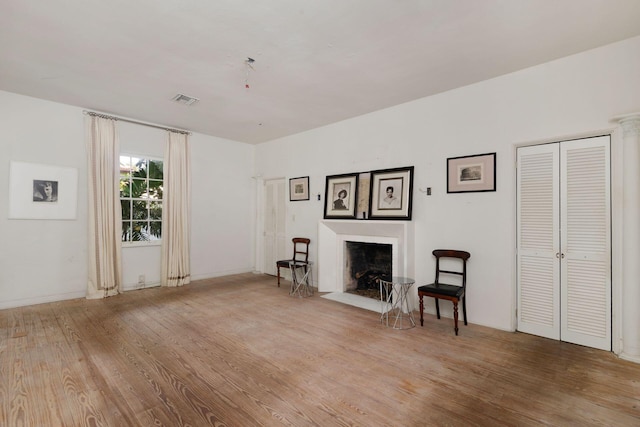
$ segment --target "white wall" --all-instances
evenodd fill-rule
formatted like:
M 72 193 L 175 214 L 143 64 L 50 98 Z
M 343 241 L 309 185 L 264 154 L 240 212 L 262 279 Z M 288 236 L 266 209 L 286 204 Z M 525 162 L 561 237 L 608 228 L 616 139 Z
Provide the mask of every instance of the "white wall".
M 195 133 L 190 136 L 192 193 L 192 231 L 191 256 L 192 280 L 251 271 L 253 267 L 253 226 L 255 191 L 251 177 L 253 173 L 253 146 Z M 123 281 L 125 289 L 138 289 L 138 276 L 145 275 L 146 287 L 159 285 L 161 272 L 160 258 L 161 246 L 123 247 Z M 119 121 L 118 126 L 120 138 L 121 152 L 143 156 L 163 158 L 166 141 L 166 131 Z
M 254 166 L 254 146 L 207 136 L 195 133 L 191 138 L 192 180 L 192 240 L 191 253 L 192 279 L 198 279 L 252 271 L 254 267 L 255 201 L 255 182 L 252 178 Z
M 87 278 L 87 194 L 85 158 L 83 116 L 79 108 L 34 99 L 0 91 L 0 189 L 0 308 L 85 296 Z M 8 219 L 9 199 L 9 168 L 11 160 L 78 169 L 78 200 L 76 220 L 26 220 Z
M 80 108 L 0 91 L 0 201 L 0 308 L 4 308 L 85 296 L 87 277 L 87 215 L 86 156 L 84 126 L 85 117 Z M 255 195 L 253 176 L 253 146 L 199 134 L 190 136 L 191 146 L 192 188 L 194 198 L 192 206 L 192 278 L 197 279 L 253 270 Z M 11 160 L 77 168 L 79 178 L 77 219 L 65 221 L 51 220 L 8 220 L 9 165 Z M 125 289 L 137 288 L 138 275 L 144 274 L 148 285 L 158 285 L 160 278 L 160 246 L 125 248 L 123 252 L 123 278 Z M 121 151 L 163 158 L 166 139 L 165 131 L 118 121 Z
M 470 322 L 508 330 L 515 329 L 515 289 L 514 266 L 515 226 L 515 145 L 579 135 L 615 127 L 609 120 L 618 114 L 640 111 L 640 37 L 628 40 L 483 82 L 259 145 L 256 151 L 256 171 L 265 177 L 280 176 L 292 177 L 309 175 L 312 196 L 319 192 L 324 196 L 325 175 L 415 165 L 413 219 L 415 223 L 416 277 L 418 283 L 432 280 L 434 264 L 431 251 L 436 248 L 456 248 L 471 251 L 467 309 Z M 451 157 L 497 151 L 497 192 L 486 193 L 446 194 L 446 158 Z M 308 236 L 317 243 L 317 224 L 323 213 L 323 203 L 313 198 L 307 202 L 288 202 L 287 238 L 297 235 Z M 432 186 L 433 196 L 427 196 L 416 189 Z

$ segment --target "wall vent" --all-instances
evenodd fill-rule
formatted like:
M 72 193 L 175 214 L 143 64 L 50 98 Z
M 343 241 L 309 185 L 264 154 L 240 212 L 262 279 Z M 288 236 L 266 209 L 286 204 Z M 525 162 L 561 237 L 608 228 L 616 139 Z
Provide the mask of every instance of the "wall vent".
M 182 94 L 178 94 L 172 98 L 173 101 L 189 106 L 194 104 L 199 101 L 199 99 Z

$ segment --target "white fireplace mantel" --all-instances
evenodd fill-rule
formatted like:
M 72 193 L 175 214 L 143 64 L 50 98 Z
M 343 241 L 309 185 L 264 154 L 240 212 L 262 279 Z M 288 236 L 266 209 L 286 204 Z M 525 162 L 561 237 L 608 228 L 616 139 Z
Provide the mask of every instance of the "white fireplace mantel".
M 391 243 L 397 251 L 393 254 L 394 258 L 394 276 L 402 276 L 413 277 L 415 269 L 414 252 L 414 227 L 411 221 L 357 220 L 320 220 L 318 228 L 318 261 L 316 269 L 319 292 L 344 292 L 343 275 L 343 246 L 345 241 L 349 240 L 374 242 L 378 240 L 383 243 Z

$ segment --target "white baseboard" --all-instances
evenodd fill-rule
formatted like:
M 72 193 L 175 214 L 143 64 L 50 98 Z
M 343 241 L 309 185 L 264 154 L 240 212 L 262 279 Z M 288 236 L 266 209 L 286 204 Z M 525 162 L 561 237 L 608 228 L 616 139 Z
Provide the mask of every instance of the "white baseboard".
M 136 283 L 134 284 L 124 284 L 123 287 L 123 291 L 125 292 L 129 291 L 140 290 L 149 288 L 158 287 L 161 285 L 160 282 L 154 282 L 150 283 L 145 283 L 144 285 L 140 285 Z
M 21 307 L 40 304 L 60 301 L 81 298 L 86 298 L 86 291 L 77 291 L 68 293 L 44 296 L 7 301 L 0 301 L 0 309 L 4 309 Z
M 640 357 L 626 354 L 623 352 L 617 355 L 621 359 L 632 362 L 640 364 Z
M 252 273 L 255 271 L 251 268 L 246 269 L 236 270 L 230 270 L 218 272 L 213 272 L 196 275 L 191 276 L 192 281 L 197 280 L 201 280 L 231 275 L 248 273 Z

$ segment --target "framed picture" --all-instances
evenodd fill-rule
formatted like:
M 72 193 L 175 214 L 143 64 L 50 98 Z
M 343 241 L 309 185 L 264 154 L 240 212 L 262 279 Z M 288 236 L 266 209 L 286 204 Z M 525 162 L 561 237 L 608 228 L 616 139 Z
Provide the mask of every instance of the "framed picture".
M 289 180 L 290 187 L 289 189 L 290 201 L 296 201 L 309 200 L 309 177 L 307 176 L 305 177 L 293 178 Z
M 369 219 L 388 219 L 411 220 L 413 191 L 412 187 L 414 166 L 407 167 L 374 171 L 371 172 Z
M 370 182 L 371 172 L 364 172 L 359 174 L 358 181 L 358 202 L 357 206 L 356 213 L 357 218 L 362 219 L 367 219 L 370 201 Z
M 326 176 L 324 219 L 355 219 L 358 200 L 357 191 L 358 193 L 358 174 L 346 174 L 342 175 Z
M 478 192 L 483 192 L 496 191 L 496 153 L 488 153 L 475 155 L 450 158 L 447 159 L 447 193 Z
M 10 162 L 9 219 L 75 219 L 77 208 L 77 192 L 78 178 L 77 169 L 12 161 Z

